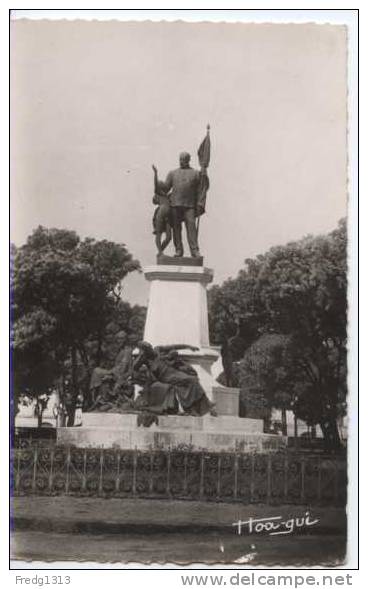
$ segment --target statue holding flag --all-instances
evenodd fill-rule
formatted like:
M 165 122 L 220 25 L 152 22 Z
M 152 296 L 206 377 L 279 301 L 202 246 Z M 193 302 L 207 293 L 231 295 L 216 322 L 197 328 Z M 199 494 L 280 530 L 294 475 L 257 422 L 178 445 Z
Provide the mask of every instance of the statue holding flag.
M 209 125 L 207 127 L 207 133 L 198 150 L 198 155 L 200 171 L 191 168 L 190 163 L 190 154 L 186 152 L 182 152 L 179 157 L 180 168 L 170 171 L 163 185 L 170 202 L 171 221 L 173 229 L 173 235 L 175 250 L 175 257 L 183 257 L 184 251 L 182 237 L 182 224 L 185 223 L 188 243 L 192 258 L 201 258 L 198 243 L 199 221 L 200 216 L 205 212 L 206 196 L 209 186 L 209 182 L 207 174 L 207 168 L 209 164 L 210 156 L 210 148 Z M 156 175 L 158 170 L 153 166 Z
M 209 188 L 209 179 L 207 173 L 207 169 L 209 165 L 210 159 L 210 134 L 209 136 L 210 127 L 211 126 L 207 125 L 207 133 L 198 150 L 198 157 L 200 168 L 200 183 L 198 192 L 197 207 L 197 213 L 198 219 L 197 232 L 199 228 L 199 220 L 201 215 L 205 212 L 206 202 L 206 198 L 207 192 Z

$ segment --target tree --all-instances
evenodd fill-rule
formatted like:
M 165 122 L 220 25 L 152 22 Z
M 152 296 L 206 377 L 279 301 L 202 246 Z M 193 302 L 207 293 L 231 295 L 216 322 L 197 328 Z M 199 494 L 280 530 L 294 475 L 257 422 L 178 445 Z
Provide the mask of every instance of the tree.
M 231 330 L 236 320 L 245 317 L 248 324 L 255 326 L 247 343 L 244 336 L 244 350 L 263 334 L 276 334 L 289 338 L 288 352 L 280 365 L 285 371 L 284 380 L 293 384 L 294 410 L 298 416 L 312 425 L 320 423 L 327 445 L 336 447 L 340 444 L 336 418 L 344 412 L 346 392 L 346 328 L 347 294 L 346 223 L 343 219 L 336 230 L 325 236 L 307 237 L 299 241 L 272 248 L 267 253 L 252 260 L 246 260 L 245 268 L 240 271 L 237 278 L 229 281 L 209 293 L 212 332 L 216 337 Z
M 127 302 L 120 299 L 117 303 L 109 322 L 105 327 L 104 336 L 101 349 L 101 362 L 95 361 L 95 365 L 104 366 L 111 368 L 122 344 L 136 346 L 143 338 L 146 314 L 146 308 L 139 305 L 131 305 Z M 92 340 L 89 345 L 96 346 L 96 342 Z
M 267 312 L 269 329 L 292 336 L 292 361 L 294 366 L 304 378 L 299 378 L 295 407 L 297 415 L 306 417 L 305 405 L 308 405 L 308 420 L 310 424 L 319 423 L 329 447 L 337 447 L 340 442 L 336 419 L 343 409 L 346 395 L 346 350 L 347 294 L 346 223 L 341 221 L 338 228 L 326 236 L 310 237 L 283 247 L 273 248 L 265 259 L 259 277 L 257 288 L 258 295 Z
M 262 333 L 263 320 L 262 315 L 263 309 L 259 307 L 259 302 L 255 296 L 257 274 L 259 263 L 251 261 L 249 267 L 239 272 L 237 278 L 227 280 L 221 286 L 215 285 L 208 291 L 209 325 L 210 341 L 217 345 L 222 345 L 226 342 L 230 346 L 232 355 L 234 361 L 240 360 L 243 356 L 245 349 L 255 341 Z
M 247 349 L 240 365 L 240 371 L 239 384 L 241 388 L 240 402 L 249 402 L 249 398 L 258 399 L 258 404 L 268 410 L 265 421 L 269 421 L 272 408 L 280 409 L 282 417 L 282 434 L 287 436 L 287 428 L 286 411 L 292 407 L 294 395 L 294 381 L 290 372 L 295 372 L 292 360 L 289 337 L 277 334 L 264 334 Z
M 82 241 L 74 231 L 44 228 L 40 226 L 34 231 L 25 244 L 14 252 L 12 295 L 12 345 L 16 386 L 24 386 L 26 382 L 37 390 L 50 386 L 57 376 L 64 376 L 65 368 L 69 361 L 74 399 L 78 393 L 78 366 L 81 362 L 88 370 L 91 359 L 88 354 L 87 345 L 92 338 L 97 342 L 95 361 L 99 360 L 106 327 L 116 315 L 121 302 L 122 282 L 128 273 L 140 269 L 138 261 L 134 260 L 124 245 L 103 240 L 99 241 L 89 238 Z

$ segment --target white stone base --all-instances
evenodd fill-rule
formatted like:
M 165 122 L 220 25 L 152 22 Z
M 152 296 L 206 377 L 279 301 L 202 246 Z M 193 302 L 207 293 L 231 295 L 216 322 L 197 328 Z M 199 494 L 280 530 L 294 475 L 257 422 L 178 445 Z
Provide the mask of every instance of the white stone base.
M 213 278 L 213 270 L 203 267 L 164 265 L 150 266 L 144 269 L 145 277 L 150 283 L 149 301 L 145 326 L 144 339 L 154 346 L 162 345 L 183 344 L 205 349 L 209 347 L 207 299 L 206 286 Z
M 157 425 L 153 424 L 149 427 L 137 426 L 137 414 L 118 414 L 88 413 L 83 415 L 83 427 L 63 428 L 57 428 L 57 443 L 61 445 L 68 445 L 85 448 L 119 448 L 125 450 L 135 449 L 145 451 L 154 449 L 159 450 L 189 449 L 196 450 L 218 451 L 261 452 L 278 451 L 286 446 L 287 439 L 280 436 L 262 433 L 263 425 L 262 420 L 225 416 L 219 417 L 159 416 Z
M 209 415 L 202 417 L 198 417 L 182 415 L 158 415 L 158 425 L 153 424 L 149 429 L 154 428 L 158 428 L 161 430 L 185 430 L 215 432 L 230 432 L 253 433 L 263 433 L 263 420 L 228 416 L 223 416 L 213 417 Z M 139 414 L 133 413 L 129 414 L 93 412 L 89 413 L 83 413 L 82 420 L 82 428 L 106 428 L 124 430 L 128 430 L 138 428 L 138 420 Z
M 228 415 L 239 416 L 239 389 L 223 387 L 214 379 L 212 372 L 212 365 L 218 361 L 219 355 L 218 351 L 210 346 L 209 340 L 207 300 L 206 286 L 213 280 L 213 271 L 207 267 L 196 266 L 156 265 L 144 269 L 145 278 L 150 282 L 150 294 L 144 336 L 144 340 L 154 346 L 180 344 L 198 347 L 198 351 L 183 350 L 179 354 L 186 358 L 197 372 L 200 382 L 210 400 L 216 402 L 216 410 L 219 415 Z

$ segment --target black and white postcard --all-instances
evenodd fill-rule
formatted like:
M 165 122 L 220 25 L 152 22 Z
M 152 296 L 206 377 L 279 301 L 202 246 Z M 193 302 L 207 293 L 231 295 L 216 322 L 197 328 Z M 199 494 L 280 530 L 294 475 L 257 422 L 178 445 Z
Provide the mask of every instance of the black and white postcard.
M 195 10 L 181 11 L 180 18 L 123 18 L 43 18 L 42 11 L 13 11 L 10 24 L 11 96 L 11 555 L 13 568 L 72 566 L 134 567 L 344 568 L 356 546 L 346 541 L 356 503 L 354 460 L 357 442 L 355 330 L 354 291 L 356 196 L 352 182 L 355 144 L 350 95 L 356 84 L 352 46 L 356 10 L 348 23 L 311 18 L 281 21 L 260 13 L 228 23 L 211 13 L 196 19 Z M 188 575 L 181 584 L 199 585 Z

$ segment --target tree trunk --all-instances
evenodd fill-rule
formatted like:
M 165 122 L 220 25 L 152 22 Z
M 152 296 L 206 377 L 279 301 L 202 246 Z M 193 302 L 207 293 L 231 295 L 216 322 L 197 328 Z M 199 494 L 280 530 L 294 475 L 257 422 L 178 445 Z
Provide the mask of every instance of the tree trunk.
M 79 344 L 78 348 L 78 352 L 81 359 L 83 363 L 85 369 L 85 373 L 83 376 L 82 380 L 79 381 L 79 385 L 80 389 L 78 393 L 82 392 L 84 401 L 83 405 L 89 407 L 93 401 L 90 389 L 90 383 L 92 372 L 88 355 L 85 349 L 83 344 Z
M 299 447 L 298 430 L 298 419 L 294 412 L 294 448 L 296 451 Z
M 327 450 L 332 451 L 339 450 L 341 447 L 341 442 L 339 432 L 337 426 L 336 419 L 331 418 L 320 422 L 320 426 L 322 431 L 325 444 Z
M 298 437 L 298 420 L 296 415 L 294 413 L 294 438 L 297 439 Z
M 71 376 L 72 378 L 72 384 L 73 398 L 75 399 L 78 393 L 77 371 L 77 350 L 74 344 L 71 348 L 71 352 L 72 372 Z
M 271 420 L 272 414 L 271 410 L 267 409 L 266 409 L 264 413 L 263 422 L 263 432 L 265 433 L 269 433 L 271 429 Z
M 96 362 L 96 366 L 100 366 L 102 358 L 102 348 L 103 338 L 103 334 L 102 330 L 99 330 L 97 334 L 97 343 Z
M 340 449 L 341 447 L 341 441 L 336 419 L 331 419 L 330 422 L 330 428 L 332 441 L 334 449 Z
M 234 387 L 233 380 L 233 364 L 231 351 L 228 340 L 225 340 L 221 348 L 221 355 L 223 368 L 225 379 L 225 383 L 227 387 Z
M 39 404 L 38 406 L 37 415 L 37 427 L 42 427 L 42 417 L 43 411 L 42 406 L 41 408 Z
M 284 407 L 281 409 L 282 427 L 282 434 L 285 436 L 287 436 L 287 415 L 286 410 Z
M 71 348 L 71 357 L 72 369 L 71 373 L 72 383 L 72 397 L 71 402 L 69 408 L 68 421 L 67 426 L 71 427 L 74 425 L 75 407 L 78 394 L 78 389 L 77 366 L 77 350 L 74 344 Z
M 82 342 L 78 347 L 77 349 L 81 359 L 87 371 L 90 372 L 90 367 L 89 358 L 84 346 Z

